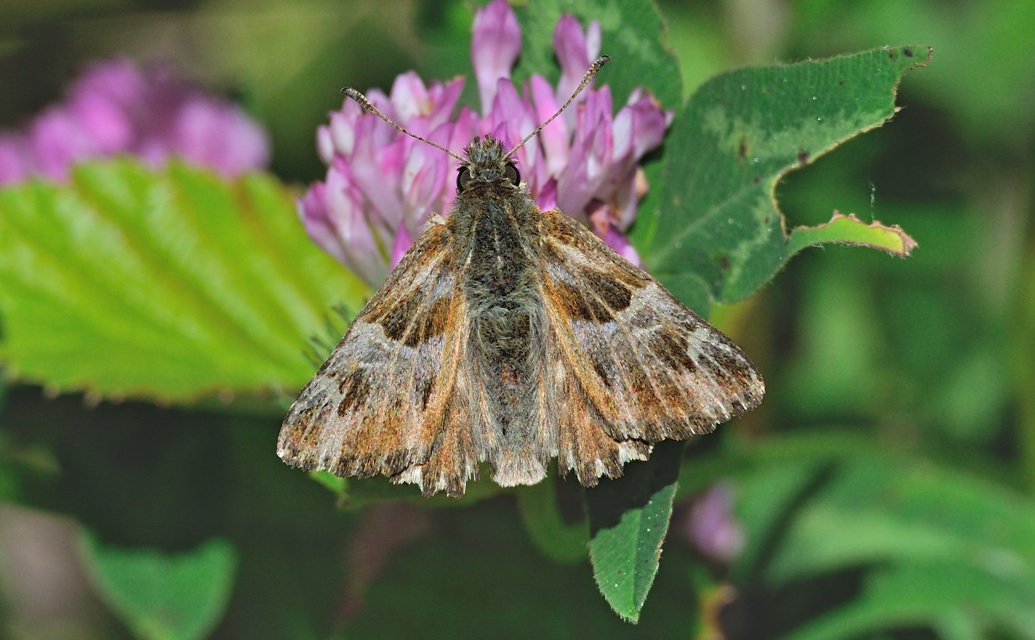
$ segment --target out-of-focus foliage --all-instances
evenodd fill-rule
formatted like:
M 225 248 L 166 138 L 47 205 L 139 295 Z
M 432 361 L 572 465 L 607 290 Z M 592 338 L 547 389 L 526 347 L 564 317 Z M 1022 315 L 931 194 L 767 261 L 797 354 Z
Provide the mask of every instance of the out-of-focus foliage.
M 403 492 L 374 480 L 347 487 L 354 509 L 336 510 L 334 493 L 276 460 L 277 410 L 245 411 L 247 400 L 193 409 L 59 397 L 31 385 L 0 384 L 0 609 L 1 634 L 16 637 L 149 637 L 133 599 L 118 589 L 91 589 L 83 574 L 98 558 L 74 556 L 21 526 L 43 511 L 85 528 L 109 549 L 148 548 L 132 568 L 190 558 L 234 583 L 216 637 L 385 637 L 492 634 L 501 637 L 690 637 L 720 630 L 729 638 L 937 637 L 942 638 L 1035 638 L 1035 549 L 1035 271 L 1031 240 L 1035 66 L 1030 50 L 1035 6 L 1025 0 L 809 2 L 730 1 L 659 4 L 670 30 L 662 36 L 680 61 L 685 96 L 713 75 L 742 65 L 819 58 L 907 42 L 934 46 L 932 64 L 906 78 L 896 102 L 904 109 L 888 124 L 781 178 L 776 194 L 789 227 L 827 223 L 835 210 L 902 226 L 920 245 L 908 260 L 846 247 L 805 250 L 753 299 L 713 315 L 755 359 L 766 377 L 768 394 L 761 410 L 688 447 L 660 569 L 636 627 L 620 622 L 592 587 L 581 492 L 570 480 L 451 509 L 427 509 L 421 501 L 383 502 Z M 238 99 L 272 133 L 274 174 L 299 183 L 321 177 L 312 132 L 340 102 L 339 85 L 384 87 L 405 68 L 442 79 L 466 68 L 471 12 L 463 2 L 375 2 L 122 2 L 107 0 L 43 3 L 14 0 L 0 8 L 0 128 L 16 127 L 56 97 L 85 61 L 117 55 L 169 61 L 210 89 Z M 745 545 L 730 562 L 703 558 L 693 547 L 689 503 L 721 478 L 729 481 Z M 147 588 L 183 590 L 171 572 Z M 236 203 L 264 201 L 257 182 Z M 209 553 L 213 539 L 227 540 L 234 551 Z M 232 326 L 259 325 L 274 314 L 263 313 Z M 207 629 L 206 612 L 182 628 Z M 51 564 L 27 565 L 27 548 Z M 191 177 L 174 171 L 167 189 Z

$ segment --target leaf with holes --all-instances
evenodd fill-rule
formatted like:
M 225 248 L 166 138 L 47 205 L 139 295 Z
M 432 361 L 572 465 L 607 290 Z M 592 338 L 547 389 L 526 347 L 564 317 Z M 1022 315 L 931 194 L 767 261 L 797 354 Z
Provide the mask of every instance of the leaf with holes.
M 888 47 L 863 53 L 795 64 L 743 69 L 718 76 L 702 85 L 675 119 L 665 142 L 665 161 L 659 206 L 639 218 L 631 236 L 651 272 L 683 301 L 700 310 L 707 310 L 709 301 L 732 302 L 748 296 L 764 284 L 801 248 L 827 242 L 867 244 L 891 251 L 916 244 L 900 230 L 885 233 L 843 216 L 815 229 L 799 228 L 789 237 L 774 198 L 774 187 L 782 175 L 812 161 L 854 136 L 883 124 L 895 114 L 895 92 L 904 71 L 927 64 L 932 53 L 928 47 Z

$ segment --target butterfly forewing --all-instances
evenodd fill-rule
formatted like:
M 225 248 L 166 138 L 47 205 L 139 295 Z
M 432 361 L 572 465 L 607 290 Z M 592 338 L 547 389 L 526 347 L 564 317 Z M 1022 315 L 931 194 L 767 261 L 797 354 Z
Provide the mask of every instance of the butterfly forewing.
M 463 299 L 457 293 L 448 234 L 441 223 L 429 225 L 358 316 L 324 365 L 300 393 L 283 424 L 278 447 L 279 455 L 288 463 L 308 470 L 321 469 L 343 476 L 399 475 L 427 463 L 445 422 L 456 417 L 457 408 L 448 405 L 457 382 L 456 371 L 463 344 Z
M 545 300 L 555 341 L 559 387 L 555 394 L 569 415 L 558 416 L 564 425 L 560 446 L 562 468 L 574 468 L 585 485 L 604 472 L 612 477 L 626 459 L 643 457 L 643 445 L 670 438 L 682 439 L 712 431 L 717 425 L 758 405 L 765 391 L 762 379 L 746 355 L 725 336 L 679 302 L 647 274 L 625 260 L 578 222 L 556 211 L 543 212 L 542 232 Z M 564 375 L 578 384 L 567 384 Z M 600 438 L 603 432 L 612 442 Z

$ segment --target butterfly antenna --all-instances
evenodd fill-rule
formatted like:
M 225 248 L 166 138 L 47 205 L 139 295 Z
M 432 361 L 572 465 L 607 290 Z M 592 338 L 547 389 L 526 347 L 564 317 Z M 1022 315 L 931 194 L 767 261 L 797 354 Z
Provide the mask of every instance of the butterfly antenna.
M 610 60 L 609 56 L 604 55 L 597 58 L 587 70 L 580 83 L 565 103 L 548 119 L 539 125 L 517 145 L 506 154 L 505 159 L 509 158 L 555 119 L 571 104 L 582 91 L 593 79 L 600 69 Z
M 363 110 L 376 116 L 400 132 L 444 152 L 463 163 L 467 162 L 464 158 L 444 147 L 432 141 L 411 132 L 392 120 L 375 107 L 362 93 L 355 89 L 350 87 L 345 87 L 341 89 L 341 93 L 357 102 Z M 584 80 L 583 85 L 587 82 Z

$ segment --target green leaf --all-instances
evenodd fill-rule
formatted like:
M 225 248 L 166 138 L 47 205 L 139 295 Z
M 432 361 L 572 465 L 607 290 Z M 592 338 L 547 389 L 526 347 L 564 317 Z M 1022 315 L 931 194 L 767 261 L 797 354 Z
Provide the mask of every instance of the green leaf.
M 854 215 L 844 215 L 836 211 L 830 222 L 812 227 L 798 227 L 791 231 L 787 249 L 789 256 L 806 247 L 827 243 L 849 244 L 883 250 L 893 255 L 907 257 L 918 244 L 897 225 L 885 226 L 876 221 L 867 225 Z
M 268 175 L 249 175 L 231 184 L 208 172 L 178 164 L 156 171 L 129 160 L 79 165 L 69 185 L 33 182 L 0 191 L 0 308 L 4 329 L 0 355 L 12 374 L 62 391 L 80 389 L 103 395 L 148 397 L 163 401 L 185 401 L 217 392 L 251 392 L 272 388 L 295 389 L 311 376 L 313 365 L 304 355 L 307 339 L 322 329 L 334 303 L 357 309 L 368 288 L 322 252 L 305 236 L 289 194 Z
M 631 238 L 653 274 L 683 300 L 698 309 L 705 309 L 710 298 L 729 303 L 747 296 L 767 281 L 798 249 L 822 242 L 846 242 L 888 247 L 881 230 L 838 218 L 820 228 L 796 231 L 789 243 L 782 215 L 776 207 L 773 189 L 782 175 L 819 157 L 851 137 L 881 125 L 895 113 L 894 98 L 902 74 L 906 69 L 925 65 L 930 58 L 929 47 L 896 47 L 792 65 L 744 69 L 720 75 L 702 85 L 675 119 L 666 141 L 665 164 L 657 216 L 648 211 L 639 218 Z M 898 230 L 898 242 L 908 246 L 911 241 Z
M 1016 395 L 1016 401 L 1019 406 L 1019 418 L 1018 433 L 1020 458 L 1026 462 L 1023 468 L 1024 479 L 1029 491 L 1035 490 L 1035 394 L 1029 393 L 1035 379 L 1035 363 L 1030 356 L 1035 352 L 1035 260 L 1030 254 L 1023 264 L 1021 273 L 1022 283 L 1018 297 L 1016 320 L 1013 324 L 1013 332 L 1009 344 L 1012 355 L 1012 365 L 1014 384 L 1019 391 Z
M 1030 585 L 1024 586 L 1005 581 L 987 572 L 953 562 L 937 563 L 909 563 L 877 572 L 865 583 L 863 595 L 851 603 L 785 636 L 782 640 L 838 640 L 848 637 L 867 637 L 889 629 L 915 627 L 926 624 L 938 629 L 961 628 L 967 631 L 960 633 L 939 633 L 940 638 L 984 638 L 989 636 L 981 631 L 984 626 L 984 618 L 995 620 L 999 625 L 993 628 L 1011 630 L 1011 637 L 1035 639 L 1035 594 Z
M 230 597 L 237 561 L 234 547 L 226 540 L 214 539 L 187 553 L 168 555 L 152 549 L 123 549 L 106 546 L 92 536 L 86 535 L 82 546 L 86 568 L 99 595 L 137 637 L 153 640 L 188 640 L 206 637 L 220 620 Z
M 737 469 L 746 458 L 754 461 L 752 470 L 738 472 L 738 514 L 752 544 L 732 568 L 741 581 L 757 575 L 770 587 L 779 587 L 849 568 L 873 567 L 857 600 L 796 631 L 795 640 L 854 636 L 898 627 L 926 625 L 936 628 L 1014 629 L 1030 635 L 1035 623 L 1035 505 L 1032 500 L 983 479 L 880 448 L 861 438 L 847 439 L 812 433 L 793 437 L 769 438 L 732 457 L 712 461 L 716 468 Z
M 993 484 L 971 478 L 958 471 L 944 470 L 931 464 L 874 451 L 868 455 L 854 456 L 840 465 L 836 476 L 797 518 L 791 537 L 773 560 L 768 572 L 774 581 L 786 581 L 851 563 L 893 559 L 904 562 L 928 558 L 991 568 L 998 563 L 1024 569 L 1027 581 L 1035 588 L 1035 512 L 1032 503 Z M 858 525 L 846 532 L 842 524 L 850 520 Z
M 614 611 L 626 621 L 636 622 L 657 573 L 662 543 L 668 530 L 684 443 L 668 441 L 657 444 L 649 462 L 627 464 L 624 477 L 611 480 L 605 479 L 596 487 L 586 491 L 591 533 L 590 557 L 598 587 Z

